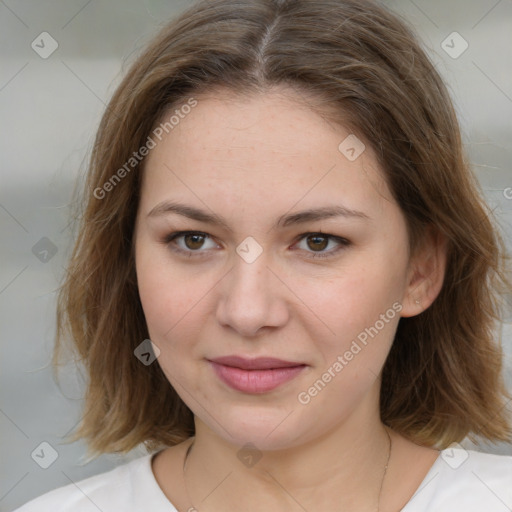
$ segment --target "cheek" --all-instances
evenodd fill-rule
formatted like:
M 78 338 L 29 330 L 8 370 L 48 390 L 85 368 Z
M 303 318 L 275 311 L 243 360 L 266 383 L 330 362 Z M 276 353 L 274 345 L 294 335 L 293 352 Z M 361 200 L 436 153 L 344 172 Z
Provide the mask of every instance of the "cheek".
M 338 355 L 344 356 L 352 371 L 364 366 L 371 368 L 377 375 L 390 347 L 400 318 L 401 304 L 401 292 L 403 285 L 403 271 L 400 256 L 394 259 L 387 257 L 383 251 L 370 259 L 362 256 L 350 270 L 316 289 L 315 298 L 312 308 L 321 320 L 322 329 L 326 334 L 322 337 L 325 356 L 324 365 L 328 368 L 335 362 Z
M 137 276 L 140 298 L 148 330 L 149 337 L 160 351 L 157 362 L 170 383 L 181 396 L 181 388 L 180 383 L 187 381 L 190 388 L 190 378 L 184 377 L 188 367 L 182 363 L 188 357 L 186 353 L 194 345 L 182 342 L 190 339 L 191 334 L 190 317 L 186 313 L 193 307 L 188 305 L 189 300 L 184 296 L 184 292 L 187 288 L 161 267 L 155 263 L 154 258 L 145 258 L 142 253 L 137 263 Z
M 159 251 L 152 251 L 148 248 L 142 247 L 137 250 L 136 257 L 136 270 L 139 295 L 150 334 L 155 341 L 163 336 L 177 322 L 183 302 L 180 294 L 183 288 L 180 284 L 178 275 L 174 275 L 169 272 L 169 266 L 154 255 Z
M 349 328 L 375 322 L 393 303 L 401 298 L 401 290 L 403 286 L 403 276 L 399 268 L 400 264 L 388 262 L 383 258 L 379 257 L 366 258 L 362 255 L 357 263 L 346 268 L 334 279 L 330 279 L 326 282 L 310 283 L 309 287 L 314 289 L 312 296 L 316 311 L 321 318 L 329 318 L 333 328 L 337 325 Z
M 364 286 L 365 280 L 361 279 L 358 284 L 361 285 L 359 292 L 344 295 L 337 310 L 327 303 L 322 317 L 335 333 L 316 338 L 310 332 L 311 339 L 315 341 L 316 352 L 321 355 L 315 368 L 302 391 L 303 397 L 313 400 L 319 410 L 330 407 L 336 402 L 344 405 L 343 411 L 351 411 L 372 386 L 381 371 L 392 344 L 400 316 L 401 304 L 397 301 L 392 302 L 388 288 L 377 289 L 373 285 L 369 287 Z M 355 285 L 356 279 L 351 276 L 350 283 Z
M 202 323 L 197 320 L 198 316 L 206 314 L 204 310 L 207 305 L 206 297 L 212 285 L 205 276 L 203 272 L 198 272 L 197 276 L 193 276 L 190 272 L 183 272 L 182 268 L 171 264 L 164 251 L 147 246 L 139 249 L 136 258 L 137 279 L 140 298 L 149 333 L 150 338 L 160 349 L 163 355 L 167 350 L 180 351 L 189 346 L 194 346 L 191 342 L 198 333 Z

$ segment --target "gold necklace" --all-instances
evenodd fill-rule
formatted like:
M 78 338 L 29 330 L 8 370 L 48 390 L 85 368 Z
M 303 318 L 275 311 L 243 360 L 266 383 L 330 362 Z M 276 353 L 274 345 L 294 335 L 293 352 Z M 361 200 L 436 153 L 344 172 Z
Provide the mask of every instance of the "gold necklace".
M 392 442 L 391 437 L 387 429 L 385 428 L 386 433 L 388 437 L 389 443 L 389 447 L 387 460 L 386 464 L 384 468 L 384 472 L 381 483 L 378 497 L 377 512 L 381 511 L 380 510 L 380 502 L 383 485 L 387 471 L 391 454 L 392 448 Z M 189 503 L 192 504 L 188 490 L 185 477 L 186 464 L 192 447 L 195 441 L 193 441 L 189 446 L 187 450 L 184 458 L 183 469 L 183 478 L 185 490 L 186 495 Z M 192 505 L 192 507 L 188 509 L 195 512 L 199 512 L 199 509 L 198 509 Z

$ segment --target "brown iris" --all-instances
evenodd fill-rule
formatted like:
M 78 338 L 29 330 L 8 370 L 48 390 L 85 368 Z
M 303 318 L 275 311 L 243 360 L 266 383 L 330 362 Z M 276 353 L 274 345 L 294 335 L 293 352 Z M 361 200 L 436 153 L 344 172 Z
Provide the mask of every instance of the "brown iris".
M 308 243 L 308 247 L 312 249 L 315 249 L 324 250 L 328 243 L 328 238 L 329 237 L 320 235 L 316 234 L 318 235 L 311 235 L 307 237 Z M 314 245 L 311 245 L 309 242 L 310 240 L 314 240 Z
M 197 234 L 187 234 L 182 236 L 188 249 L 200 249 L 202 245 L 204 242 L 205 235 Z M 192 244 L 187 243 L 187 239 L 191 239 L 193 240 Z

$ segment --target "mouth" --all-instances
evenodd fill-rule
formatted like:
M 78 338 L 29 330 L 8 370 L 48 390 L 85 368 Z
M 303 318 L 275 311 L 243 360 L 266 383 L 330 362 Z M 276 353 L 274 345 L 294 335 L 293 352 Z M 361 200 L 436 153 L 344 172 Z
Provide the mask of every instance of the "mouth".
M 306 364 L 301 362 L 295 362 L 269 357 L 260 357 L 251 359 L 242 357 L 242 356 L 231 355 L 215 358 L 209 360 L 212 362 L 232 367 L 248 370 L 263 370 L 276 369 L 301 366 Z
M 248 359 L 237 356 L 227 356 L 208 360 L 218 378 L 223 382 L 233 389 L 247 393 L 264 393 L 272 390 L 291 380 L 302 372 L 308 366 L 305 363 L 286 361 L 278 359 L 265 357 L 253 359 Z

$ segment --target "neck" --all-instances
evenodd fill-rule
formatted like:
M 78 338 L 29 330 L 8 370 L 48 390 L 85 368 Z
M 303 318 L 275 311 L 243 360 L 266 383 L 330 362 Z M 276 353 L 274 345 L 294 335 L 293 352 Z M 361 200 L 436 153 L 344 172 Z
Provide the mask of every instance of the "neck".
M 385 476 L 390 453 L 390 440 L 387 429 L 380 421 L 366 422 L 363 426 L 352 417 L 341 426 L 328 432 L 322 436 L 287 448 L 261 451 L 245 448 L 240 444 L 231 443 L 218 436 L 196 417 L 196 435 L 186 463 L 185 483 L 192 505 L 200 512 L 242 508 L 247 511 L 266 510 L 285 510 L 300 506 L 307 510 L 343 510 L 348 509 L 374 512 L 379 509 L 381 491 L 385 492 Z

